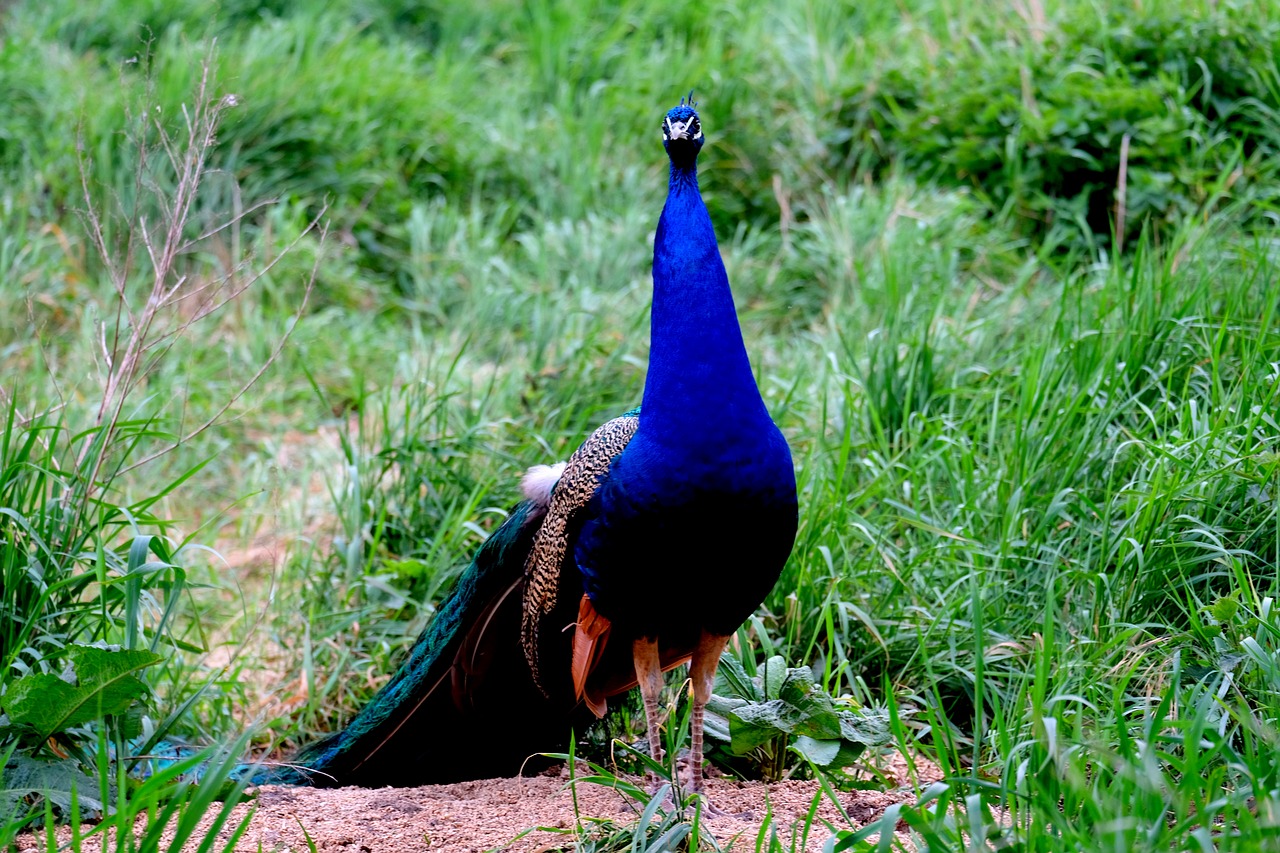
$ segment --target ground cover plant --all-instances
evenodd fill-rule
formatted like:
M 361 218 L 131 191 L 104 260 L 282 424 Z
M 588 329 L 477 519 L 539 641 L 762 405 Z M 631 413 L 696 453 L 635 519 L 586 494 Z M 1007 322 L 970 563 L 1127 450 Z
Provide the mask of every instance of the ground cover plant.
M 643 385 L 651 233 L 666 185 L 655 116 L 697 86 L 709 135 L 701 175 L 765 396 L 796 453 L 801 533 L 780 584 L 733 650 L 748 679 L 777 655 L 847 707 L 882 708 L 893 743 L 941 763 L 948 778 L 869 827 L 843 826 L 836 849 L 889 849 L 899 820 L 927 850 L 1265 850 L 1278 825 L 1280 622 L 1274 603 L 1280 547 L 1280 287 L 1275 274 L 1280 32 L 1267 2 L 995 2 L 570 3 L 52 2 L 5 5 L 0 40 L 0 644 L 1 846 L 25 825 L 172 808 L 172 825 L 220 805 L 162 775 L 130 783 L 123 770 L 168 736 L 226 746 L 251 729 L 257 751 L 290 747 L 334 728 L 376 690 L 477 544 L 502 518 L 524 466 L 561 458 L 595 425 L 633 406 Z M 126 357 L 157 279 L 226 304 L 202 318 L 196 295 L 148 328 L 159 344 Z M 785 746 L 756 765 L 855 784 Z M 184 212 L 171 244 L 138 236 Z M 181 195 L 188 152 L 200 156 L 198 190 Z M 655 811 L 654 834 L 699 838 Z M 216 131 L 184 145 L 206 111 L 217 111 Z

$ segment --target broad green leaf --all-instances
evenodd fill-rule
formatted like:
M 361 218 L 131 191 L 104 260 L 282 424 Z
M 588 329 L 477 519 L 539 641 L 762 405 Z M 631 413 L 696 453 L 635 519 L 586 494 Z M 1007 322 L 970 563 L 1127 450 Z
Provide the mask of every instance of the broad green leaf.
M 1216 600 L 1210 609 L 1212 617 L 1221 623 L 1228 623 L 1233 621 L 1240 608 L 1240 604 L 1237 600 L 1227 597 L 1223 597 Z
M 884 710 L 864 709 L 858 712 L 845 710 L 839 712 L 840 737 L 846 741 L 871 746 L 876 746 L 886 743 L 890 740 L 888 712 Z
M 836 759 L 842 749 L 839 740 L 818 740 L 802 734 L 796 738 L 793 745 L 797 752 L 810 761 L 820 766 L 827 767 Z
M 146 650 L 114 650 L 89 646 L 73 646 L 68 649 L 68 666 L 64 675 L 70 679 L 46 673 L 28 675 L 14 681 L 4 698 L 4 707 L 11 725 L 29 730 L 38 743 L 51 735 L 103 716 L 123 714 L 136 701 L 148 694 L 148 686 L 133 674 L 161 660 L 161 656 Z
M 723 694 L 723 698 L 733 698 L 745 700 L 757 700 L 762 699 L 759 689 L 751 677 L 747 674 L 740 661 L 732 654 L 725 654 L 722 658 L 718 667 L 716 689 L 718 693 Z
M 730 720 L 726 716 L 709 711 L 705 714 L 703 727 L 705 735 L 713 740 L 728 743 L 731 737 Z
M 841 768 L 849 766 L 855 763 L 862 755 L 865 751 L 867 747 L 860 743 L 853 744 L 841 739 L 839 751 L 829 766 L 833 768 Z
M 735 754 L 744 754 L 757 747 L 769 742 L 780 735 L 790 731 L 794 721 L 786 719 L 788 709 L 780 699 L 762 703 L 751 703 L 740 708 L 729 715 L 730 739 L 730 751 Z
M 0 775 L 4 782 L 0 789 L 0 820 L 7 819 L 23 806 L 25 800 L 32 795 L 44 796 L 65 815 L 70 809 L 73 796 L 77 799 L 82 815 L 90 819 L 98 819 L 103 811 L 99 781 L 85 774 L 74 759 L 66 759 L 54 762 L 41 761 L 16 751 L 9 756 Z
M 726 743 L 730 754 L 743 755 L 772 742 L 794 738 L 793 744 L 799 753 L 820 766 L 843 767 L 855 761 L 868 745 L 878 745 L 889 741 L 887 713 L 882 710 L 851 711 L 841 708 L 814 681 L 809 667 L 782 668 L 780 658 L 773 658 L 765 665 L 760 681 L 765 684 L 773 683 L 778 697 L 767 701 L 748 701 L 714 695 L 708 705 L 710 712 L 704 721 L 704 730 L 710 737 Z
M 743 698 L 729 697 L 714 695 L 707 702 L 706 709 L 709 713 L 713 713 L 724 716 L 739 708 L 749 704 L 747 700 Z
M 840 723 L 834 703 L 813 681 L 811 671 L 806 667 L 792 670 L 781 689 L 781 699 L 796 709 L 797 714 L 793 728 L 794 733 L 807 735 L 821 740 L 832 740 L 841 738 Z
M 842 768 L 853 764 L 866 750 L 866 745 L 845 740 L 829 740 L 812 738 L 801 734 L 795 740 L 793 745 L 797 752 L 815 764 L 832 769 Z
M 787 668 L 785 659 L 781 656 L 773 656 L 766 661 L 761 671 L 763 680 L 763 699 L 777 699 L 780 695 L 780 690 L 785 678 L 793 671 Z

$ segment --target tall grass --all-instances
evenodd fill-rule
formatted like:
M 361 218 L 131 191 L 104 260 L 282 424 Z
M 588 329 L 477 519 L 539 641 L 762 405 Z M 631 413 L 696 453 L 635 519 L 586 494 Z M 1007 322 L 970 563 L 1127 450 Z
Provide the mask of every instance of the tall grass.
M 214 751 L 133 779 L 206 687 L 204 675 L 183 664 L 183 652 L 204 652 L 204 626 L 183 610 L 194 583 L 188 571 L 193 552 L 207 549 L 176 528 L 157 506 L 200 474 L 206 460 L 167 470 L 161 481 L 149 477 L 162 461 L 217 426 L 272 363 L 289 335 L 282 335 L 247 380 L 212 402 L 211 412 L 188 422 L 150 387 L 177 345 L 235 303 L 262 278 L 246 254 L 211 262 L 200 254 L 216 250 L 220 235 L 238 236 L 244 214 L 233 208 L 222 220 L 204 188 L 220 119 L 237 99 L 216 91 L 208 59 L 177 122 L 161 117 L 147 97 L 131 107 L 120 137 L 134 161 L 133 184 L 114 194 L 95 181 L 92 161 L 83 149 L 77 152 L 81 177 L 80 233 L 100 279 L 100 315 L 91 316 L 92 375 L 80 384 L 57 372 L 58 352 L 41 348 L 44 372 L 0 388 L 4 419 L 0 437 L 0 665 L 0 734 L 6 748 L 0 787 L 0 844 L 10 846 L 17 831 L 42 817 L 52 840 L 54 814 L 71 821 L 74 850 L 83 840 L 78 824 L 83 816 L 101 822 L 91 831 L 122 850 L 181 849 L 207 812 L 213 815 L 215 837 L 240 793 L 227 779 L 239 749 L 212 762 Z M 199 763 L 212 770 L 193 791 L 177 791 L 175 785 Z M 155 819 L 137 839 L 134 824 L 142 814 Z M 244 819 L 232 833 L 231 848 L 248 823 Z M 149 702 L 160 689 L 167 704 Z M 216 840 L 204 839 L 198 848 L 211 850 Z M 304 282 L 302 306 L 311 288 Z

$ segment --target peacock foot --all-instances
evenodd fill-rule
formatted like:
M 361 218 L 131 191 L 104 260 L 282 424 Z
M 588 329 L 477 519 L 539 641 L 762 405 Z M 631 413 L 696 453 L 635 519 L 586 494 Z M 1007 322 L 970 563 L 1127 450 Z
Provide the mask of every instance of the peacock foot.
M 674 806 L 672 784 L 651 772 L 646 774 L 644 788 L 650 796 L 660 798 L 661 804 L 660 808 L 665 811 L 670 811 Z
M 723 810 L 716 805 L 704 790 L 696 793 L 701 803 L 702 820 L 714 820 L 733 819 L 743 821 L 753 821 L 757 818 L 754 810 L 748 809 L 738 812 Z

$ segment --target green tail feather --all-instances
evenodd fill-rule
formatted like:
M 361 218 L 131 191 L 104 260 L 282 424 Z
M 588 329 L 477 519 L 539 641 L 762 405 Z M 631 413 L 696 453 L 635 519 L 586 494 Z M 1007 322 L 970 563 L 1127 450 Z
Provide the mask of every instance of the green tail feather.
M 244 774 L 255 784 L 365 785 L 374 786 L 438 783 L 519 773 L 529 754 L 562 749 L 569 736 L 573 702 L 548 700 L 532 681 L 520 644 L 521 605 L 525 561 L 542 517 L 543 509 L 525 500 L 478 550 L 473 560 L 395 675 L 342 731 L 304 748 L 284 767 L 245 767 Z

